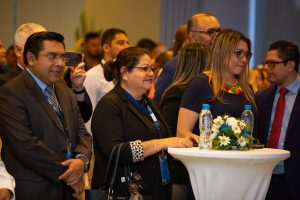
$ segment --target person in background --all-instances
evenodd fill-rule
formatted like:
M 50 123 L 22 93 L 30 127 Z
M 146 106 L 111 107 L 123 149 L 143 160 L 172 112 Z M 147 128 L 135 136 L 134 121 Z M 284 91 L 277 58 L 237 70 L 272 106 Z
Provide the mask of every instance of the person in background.
M 149 98 L 154 98 L 156 81 L 157 81 L 158 78 L 163 70 L 163 66 L 165 66 L 173 57 L 177 55 L 181 48 L 183 48 L 187 43 L 188 42 L 187 29 L 186 25 L 182 25 L 176 31 L 173 43 L 173 50 L 169 50 L 160 54 L 160 55 L 156 57 L 154 64 L 158 69 L 158 71 L 156 74 L 156 79 L 154 83 L 149 92 Z
M 151 53 L 150 51 L 150 57 L 151 57 L 153 61 L 155 61 L 157 57 L 163 53 L 167 52 L 168 50 L 165 44 L 161 43 L 157 43 L 157 44 L 153 50 L 152 51 Z
M 261 90 L 267 88 L 270 84 L 270 82 L 268 80 L 266 69 L 265 69 L 260 65 L 256 67 L 255 67 L 250 70 L 250 76 L 249 81 L 251 85 L 254 92 L 255 93 L 259 90 Z
M 2 85 L 16 76 L 18 66 L 17 65 L 17 59 L 18 59 L 16 55 L 14 50 L 14 46 L 12 46 L 8 48 L 6 56 L 7 63 L 6 63 L 8 71 L 6 73 L 2 74 L 0 74 L 0 86 Z
M 101 59 L 101 53 L 100 34 L 95 32 L 91 32 L 87 33 L 84 39 L 82 46 L 83 47 L 82 52 L 78 52 L 84 54 L 84 70 L 87 71 L 93 67 L 99 64 Z M 72 85 L 71 76 L 70 77 L 71 68 L 67 67 L 65 69 L 64 79 L 67 83 L 67 84 L 71 89 Z
M 14 46 L 10 46 L 7 50 L 6 58 L 7 60 L 8 69 L 10 72 L 10 70 L 15 68 L 17 65 L 17 57 L 14 50 Z
M 166 90 L 163 96 L 162 100 L 160 104 L 162 112 L 164 117 L 168 123 L 171 130 L 172 135 L 176 137 L 177 119 L 180 106 L 181 98 L 186 88 L 193 78 L 201 74 L 201 72 L 206 68 L 209 52 L 209 47 L 198 43 L 192 43 L 194 44 L 189 44 L 184 47 L 179 55 L 178 63 L 176 69 L 172 83 Z
M 151 39 L 149 38 L 144 38 L 140 39 L 137 43 L 136 46 L 142 48 L 147 49 L 150 53 L 151 55 L 151 53 L 155 48 L 157 45 L 157 43 Z
M 2 40 L 0 40 L 0 74 L 2 74 L 6 72 L 6 68 L 5 70 L 6 66 L 5 65 L 7 61 L 6 58 L 6 49 L 4 48 Z
M 154 62 L 155 67 L 159 68 L 158 69 L 155 75 L 156 75 L 157 78 L 160 74 L 162 70 L 164 65 L 170 61 L 173 57 L 173 51 L 171 50 L 169 50 L 165 52 L 160 54 L 161 55 L 157 56 Z
M 227 114 L 232 117 L 240 118 L 246 104 L 252 105 L 254 115 L 256 116 L 256 107 L 254 99 L 254 94 L 249 83 L 249 61 L 251 57 L 251 41 L 240 32 L 230 29 L 223 29 L 217 36 L 212 46 L 207 68 L 201 75 L 193 79 L 184 92 L 182 99 L 178 117 L 177 136 L 184 137 L 189 135 L 193 135 L 198 139 L 199 131 L 199 127 L 198 122 L 199 114 L 202 108 L 202 104 L 210 104 L 211 112 L 214 118 Z
M 185 45 L 188 44 L 189 41 L 187 31 L 187 25 L 183 25 L 179 26 L 175 33 L 174 39 L 173 42 L 173 55 L 174 57 L 178 55 L 178 54 Z
M 273 148 L 284 149 L 290 151 L 290 158 L 284 161 L 282 161 L 274 168 L 266 199 L 268 200 L 291 199 L 299 199 L 300 195 L 298 184 L 300 177 L 300 127 L 299 123 L 300 113 L 300 95 L 299 91 L 300 83 L 300 78 L 298 74 L 299 58 L 299 51 L 298 46 L 291 42 L 282 39 L 271 44 L 266 54 L 263 64 L 267 71 L 269 80 L 272 84 L 267 88 L 256 93 L 256 102 L 258 107 L 257 132 L 260 142 L 269 148 Z
M 86 34 L 83 45 L 84 49 L 84 52 L 83 52 L 85 56 L 84 57 L 85 67 L 86 71 L 99 64 L 101 60 L 101 43 L 100 34 L 95 32 L 90 32 Z
M 153 65 L 154 65 L 157 69 L 154 75 L 155 75 L 155 79 L 150 90 L 149 89 L 148 96 L 149 98 L 153 99 L 155 91 L 155 83 L 157 79 L 157 78 L 160 74 L 164 65 L 172 59 L 173 52 L 170 50 L 162 53 L 158 56 L 156 58 Z
M 177 122 L 181 99 L 184 92 L 187 86 L 193 78 L 199 75 L 206 68 L 209 52 L 209 47 L 205 45 L 196 43 L 192 44 L 189 44 L 184 47 L 179 55 L 178 63 L 177 65 L 172 84 L 168 87 L 163 95 L 162 100 L 160 104 L 162 114 L 166 120 L 171 130 L 171 135 L 176 137 Z M 183 164 L 179 160 L 174 160 L 172 168 L 174 172 L 173 181 L 172 200 L 189 200 L 194 199 L 192 190 L 190 185 L 189 176 L 187 171 Z
M 101 46 L 103 54 L 102 60 L 99 64 L 88 71 L 84 83 L 85 88 L 88 93 L 91 100 L 93 110 L 95 109 L 96 105 L 101 98 L 108 92 L 113 89 L 115 83 L 106 81 L 104 77 L 103 68 L 104 64 L 109 61 L 114 60 L 118 54 L 121 50 L 128 47 L 129 45 L 128 37 L 125 31 L 117 28 L 110 28 L 103 32 L 101 39 Z M 85 123 L 86 127 L 89 133 L 91 133 L 90 125 L 91 123 L 91 119 Z
M 0 132 L 3 143 L 2 155 L 8 171 L 16 180 L 16 196 L 18 200 L 37 199 L 54 199 L 60 200 L 74 199 L 84 190 L 83 174 L 91 157 L 92 139 L 91 135 L 87 133 L 82 120 L 74 94 L 60 79 L 63 72 L 66 59 L 65 52 L 64 38 L 61 34 L 43 31 L 31 34 L 27 39 L 23 51 L 24 65 L 26 68 L 17 77 L 10 81 L 0 88 Z
M 126 197 L 127 187 L 125 183 L 121 181 L 124 176 L 124 166 L 129 166 L 132 172 L 139 173 L 143 179 L 143 183 L 144 188 L 140 191 L 144 198 L 163 200 L 168 199 L 169 179 L 165 180 L 161 178 L 161 170 L 168 170 L 167 164 L 160 166 L 160 159 L 166 162 L 166 151 L 168 147 L 192 147 L 192 142 L 190 137 L 182 138 L 174 137 L 170 137 L 168 126 L 155 103 L 145 95 L 150 88 L 154 79 L 154 71 L 157 69 L 152 66 L 152 61 L 147 51 L 138 47 L 129 47 L 121 51 L 118 55 L 115 61 L 107 62 L 104 68 L 105 78 L 109 81 L 116 80 L 116 86 L 97 103 L 92 119 L 92 129 L 94 140 L 95 164 L 92 182 L 92 188 L 99 188 L 102 184 L 106 165 L 110 152 L 115 144 L 123 143 L 120 155 L 120 159 L 115 180 L 114 189 L 114 194 L 117 196 Z
M 214 39 L 217 34 L 221 29 L 221 27 L 216 17 L 209 13 L 199 13 L 192 16 L 189 20 L 187 24 L 187 31 L 189 43 L 198 43 L 207 45 L 211 45 Z M 175 70 L 178 60 L 178 56 L 176 56 L 171 60 L 164 66 L 161 74 L 158 78 L 155 87 L 155 91 L 154 100 L 159 103 L 161 99 L 161 97 L 165 90 L 172 82 Z

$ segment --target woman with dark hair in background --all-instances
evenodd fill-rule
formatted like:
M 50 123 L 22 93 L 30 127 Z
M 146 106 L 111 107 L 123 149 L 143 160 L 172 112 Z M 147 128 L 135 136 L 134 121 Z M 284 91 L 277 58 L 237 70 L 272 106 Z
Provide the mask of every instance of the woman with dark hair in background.
M 179 111 L 181 98 L 185 89 L 192 79 L 197 76 L 203 71 L 206 66 L 208 56 L 209 52 L 209 47 L 205 45 L 195 43 L 187 45 L 183 48 L 181 53 L 180 53 L 178 62 L 172 83 L 166 90 L 161 101 L 160 105 L 162 109 L 162 113 L 169 125 L 173 136 L 176 136 L 176 132 L 178 113 Z
M 175 33 L 173 43 L 173 57 L 175 57 L 185 45 L 189 43 L 187 31 L 187 25 L 183 25 L 179 26 Z
M 193 44 L 189 44 L 184 47 L 179 54 L 179 58 L 172 84 L 168 87 L 163 95 L 162 100 L 160 105 L 162 110 L 162 113 L 170 127 L 172 136 L 176 136 L 177 121 L 181 98 L 185 89 L 192 79 L 197 76 L 203 71 L 206 66 L 207 60 L 209 53 L 209 47 L 202 44 L 195 43 Z M 190 184 L 188 173 L 186 169 L 183 164 L 179 160 L 174 160 L 172 167 L 174 176 L 173 177 L 172 200 L 183 200 L 185 199 L 190 200 L 194 198 L 192 190 Z
M 114 145 L 123 143 L 121 151 L 120 158 L 114 185 L 114 193 L 117 196 L 126 197 L 127 187 L 125 183 L 120 181 L 125 176 L 124 171 L 125 166 L 129 166 L 131 171 L 139 173 L 143 177 L 144 187 L 140 192 L 144 197 L 151 196 L 151 199 L 168 199 L 169 186 L 167 176 L 161 177 L 161 170 L 166 168 L 159 163 L 166 161 L 166 151 L 168 147 L 192 147 L 192 142 L 189 137 L 185 138 L 170 137 L 170 132 L 167 124 L 160 113 L 156 104 L 144 95 L 149 90 L 154 79 L 154 72 L 156 68 L 153 67 L 151 59 L 145 50 L 137 47 L 130 47 L 121 51 L 118 55 L 115 61 L 109 62 L 105 65 L 104 70 L 105 78 L 109 81 L 115 80 L 116 84 L 115 88 L 107 94 L 100 100 L 95 109 L 92 120 L 92 131 L 94 139 L 95 164 L 92 182 L 92 188 L 99 188 L 102 183 L 107 162 L 110 153 Z

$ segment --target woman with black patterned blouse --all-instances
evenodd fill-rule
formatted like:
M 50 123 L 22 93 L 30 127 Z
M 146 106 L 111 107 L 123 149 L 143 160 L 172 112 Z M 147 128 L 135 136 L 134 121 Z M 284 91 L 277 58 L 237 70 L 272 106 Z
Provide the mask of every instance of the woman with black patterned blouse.
M 184 138 L 170 137 L 170 132 L 167 124 L 160 113 L 156 104 L 145 96 L 146 92 L 150 89 L 154 78 L 154 71 L 157 69 L 152 66 L 151 59 L 145 50 L 137 47 L 129 47 L 120 52 L 115 61 L 110 62 L 105 65 L 104 70 L 105 78 L 109 81 L 115 80 L 116 84 L 115 88 L 102 98 L 97 105 L 94 112 L 92 120 L 92 129 L 94 140 L 95 164 L 92 182 L 92 188 L 98 188 L 102 185 L 103 178 L 108 157 L 114 145 L 123 143 L 116 177 L 114 187 L 114 194 L 123 197 L 127 196 L 127 185 L 125 182 L 124 167 L 129 165 L 131 172 L 136 172 L 142 176 L 143 182 L 143 188 L 140 192 L 145 198 L 150 197 L 150 199 L 168 199 L 170 176 L 164 169 L 168 169 L 166 157 L 166 151 L 168 147 L 192 147 L 192 142 L 189 137 Z M 160 171 L 164 172 L 162 177 Z

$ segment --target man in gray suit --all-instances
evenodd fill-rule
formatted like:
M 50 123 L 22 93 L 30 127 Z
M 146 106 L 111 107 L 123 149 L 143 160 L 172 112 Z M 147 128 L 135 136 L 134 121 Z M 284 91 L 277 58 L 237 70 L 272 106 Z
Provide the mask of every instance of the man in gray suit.
M 83 174 L 90 159 L 92 139 L 85 129 L 74 94 L 64 83 L 61 83 L 60 78 L 63 72 L 66 59 L 65 56 L 65 48 L 63 36 L 57 33 L 51 32 L 39 32 L 33 34 L 27 39 L 24 50 L 24 61 L 26 68 L 21 74 L 0 88 L 0 133 L 3 140 L 3 159 L 10 174 L 16 178 L 16 198 L 21 200 L 24 199 L 72 199 L 80 194 L 84 190 Z

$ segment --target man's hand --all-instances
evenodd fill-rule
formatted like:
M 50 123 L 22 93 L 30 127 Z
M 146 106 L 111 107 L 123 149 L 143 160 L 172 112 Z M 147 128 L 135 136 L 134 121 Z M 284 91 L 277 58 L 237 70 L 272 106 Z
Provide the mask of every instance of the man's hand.
M 77 66 L 74 68 L 75 67 L 70 67 L 70 77 L 72 85 L 72 87 L 75 91 L 79 91 L 83 90 L 83 83 L 86 77 L 86 71 L 84 69 L 84 63 L 82 62 Z
M 76 198 L 84 191 L 85 186 L 83 178 L 83 176 L 77 183 L 70 185 L 73 190 L 74 190 L 73 197 Z
M 64 181 L 69 185 L 73 185 L 75 184 L 82 179 L 82 177 L 84 173 L 84 164 L 83 160 L 79 159 L 70 159 L 60 163 L 64 166 L 68 166 L 68 168 L 60 177 L 59 175 L 59 180 L 63 180 Z
M 6 188 L 1 188 L 0 191 L 0 200 L 10 200 L 11 198 L 11 192 Z

